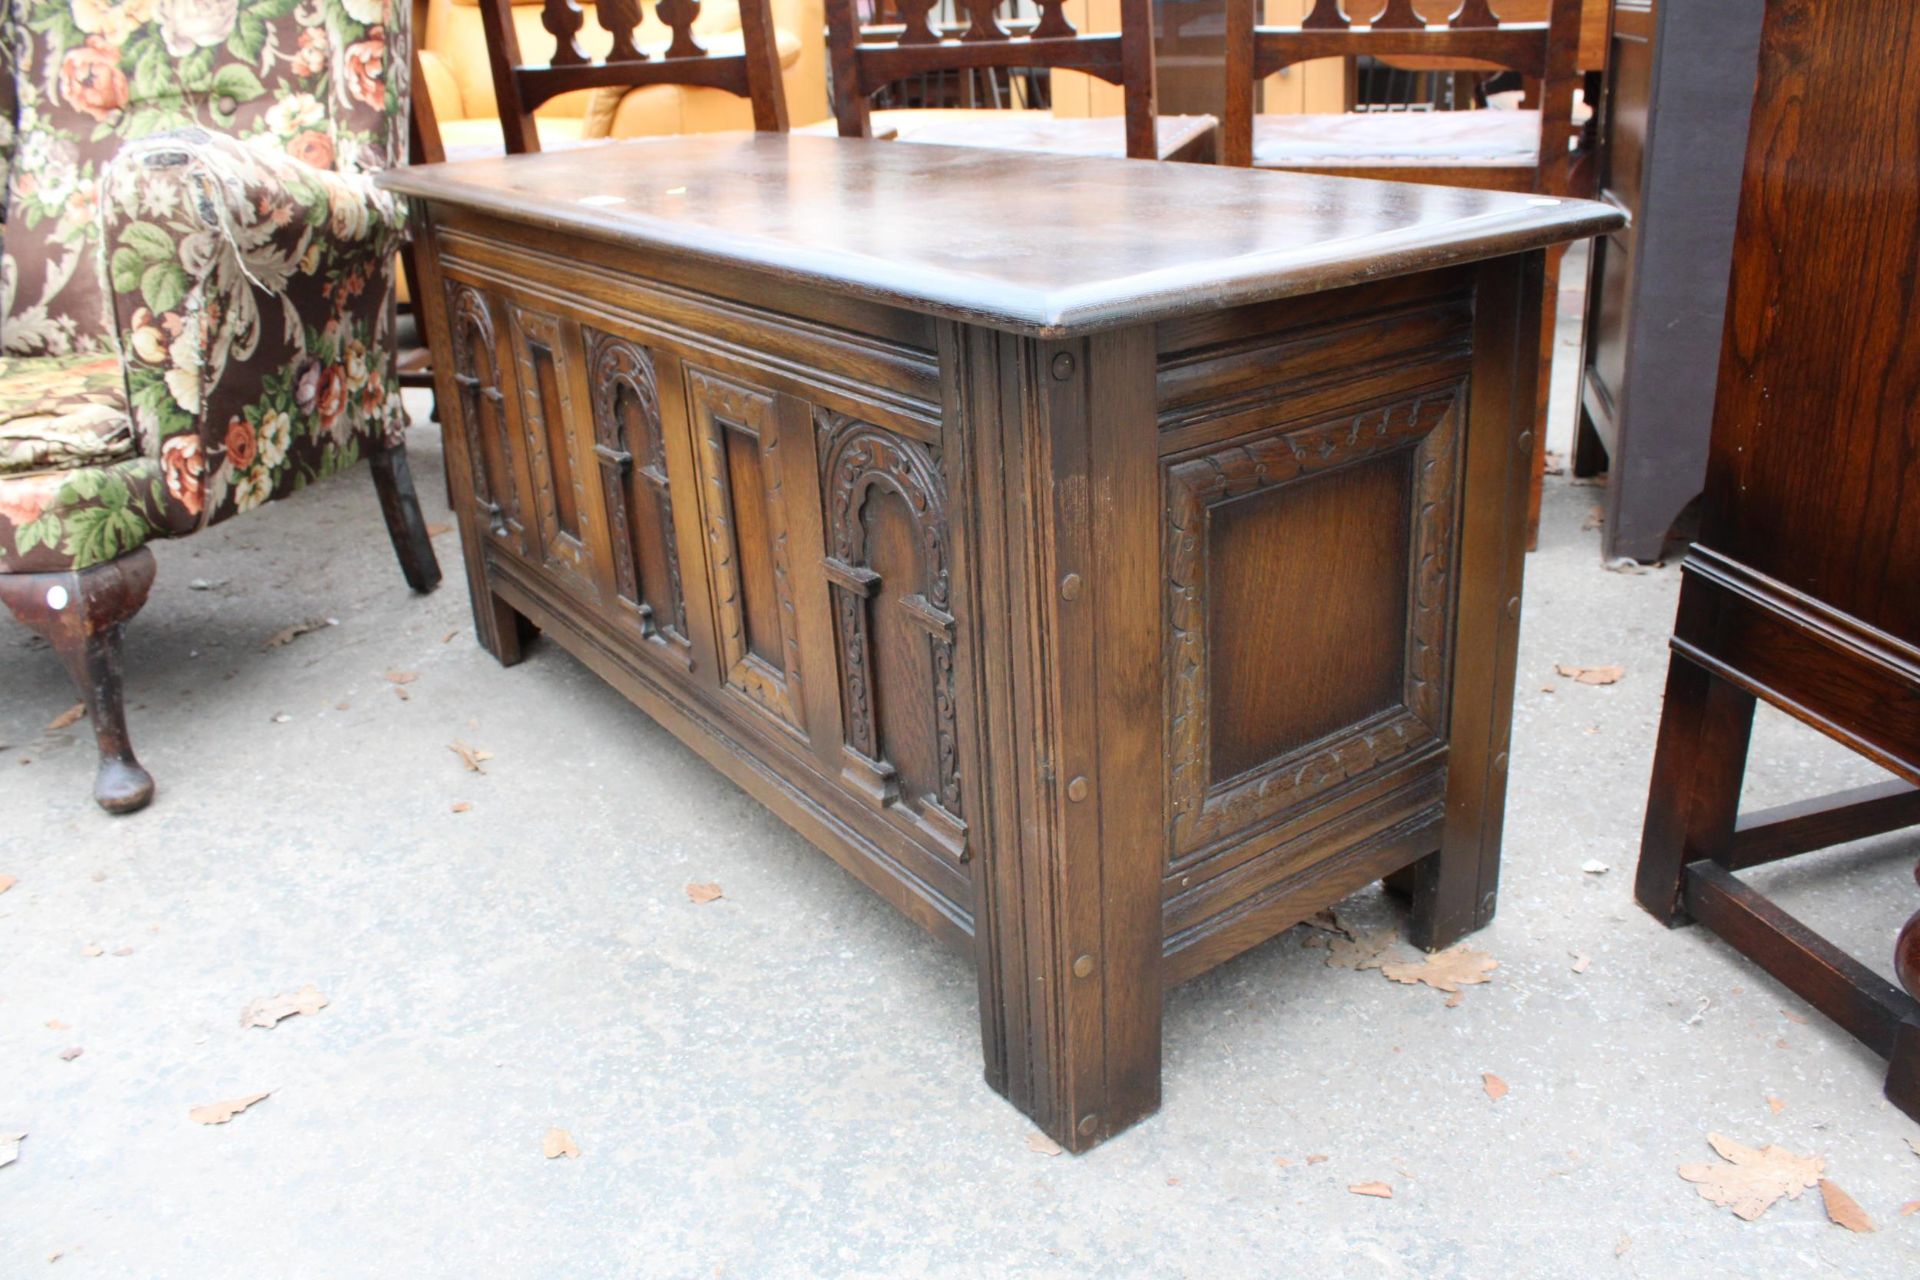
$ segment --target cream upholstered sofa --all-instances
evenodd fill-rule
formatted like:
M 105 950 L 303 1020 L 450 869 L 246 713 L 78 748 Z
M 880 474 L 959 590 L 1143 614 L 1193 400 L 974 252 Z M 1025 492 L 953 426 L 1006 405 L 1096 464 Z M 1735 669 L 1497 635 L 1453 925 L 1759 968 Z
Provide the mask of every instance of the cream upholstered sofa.
M 480 9 L 475 0 L 428 0 L 420 57 L 424 84 L 414 90 L 428 93 L 449 159 L 498 152 L 502 144 Z M 658 86 L 631 90 L 584 90 L 559 96 L 535 111 L 543 148 L 585 139 L 643 136 L 753 128 L 747 100 L 714 88 Z M 823 0 L 772 0 L 790 120 L 796 127 L 828 118 Z M 705 0 L 694 30 L 712 52 L 737 51 L 740 39 L 738 9 L 733 0 Z M 513 13 L 524 60 L 545 61 L 554 40 L 541 24 L 542 0 L 516 0 Z M 664 49 L 671 35 L 654 11 L 653 0 L 643 0 L 644 20 L 635 33 L 636 44 L 649 53 Z M 610 42 L 587 2 L 579 41 L 590 54 L 603 54 Z

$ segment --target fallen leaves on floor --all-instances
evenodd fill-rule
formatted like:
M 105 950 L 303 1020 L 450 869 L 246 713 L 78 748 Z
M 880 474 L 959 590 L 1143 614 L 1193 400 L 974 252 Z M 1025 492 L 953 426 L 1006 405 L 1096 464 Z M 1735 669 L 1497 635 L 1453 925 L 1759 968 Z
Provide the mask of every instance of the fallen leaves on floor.
M 580 1154 L 580 1150 L 566 1130 L 554 1126 L 548 1130 L 543 1139 L 542 1150 L 545 1157 L 551 1159 L 560 1157 L 577 1158 Z
M 270 650 L 288 645 L 301 636 L 337 625 L 337 618 L 311 618 L 283 629 L 269 637 L 262 645 L 263 650 Z
M 84 1054 L 84 1048 L 79 1046 L 74 1046 L 64 1050 L 58 1055 L 61 1060 L 70 1062 L 75 1060 Z
M 55 1018 L 46 1021 L 44 1025 L 47 1029 L 54 1030 L 63 1030 L 70 1029 L 70 1025 L 59 1019 Z
M 1808 1020 L 1805 1016 L 1788 1009 L 1783 1008 L 1779 1011 L 1789 1022 L 1798 1025 L 1808 1025 Z
M 431 538 L 439 537 L 453 530 L 452 524 L 441 522 L 427 524 L 426 529 L 427 535 Z
M 485 774 L 483 763 L 494 758 L 493 752 L 474 748 L 458 739 L 449 745 L 449 750 L 460 756 L 468 769 L 476 773 Z
M 1026 1146 L 1029 1151 L 1038 1154 L 1051 1157 L 1060 1155 L 1064 1152 L 1060 1145 L 1043 1133 L 1029 1133 L 1026 1138 Z
M 1330 1157 L 1325 1154 L 1309 1154 L 1305 1159 L 1305 1163 L 1310 1166 L 1326 1162 Z
M 3 894 L 12 888 L 18 882 L 16 876 L 0 874 L 0 894 Z
M 1585 874 L 1598 876 L 1607 874 L 1611 870 L 1610 865 L 1597 859 L 1588 859 L 1582 865 L 1581 869 Z
M 690 883 L 685 886 L 685 891 L 690 900 L 696 904 L 706 904 L 720 899 L 724 896 L 721 887 L 716 883 Z
M 1762 1149 L 1749 1148 L 1715 1132 L 1706 1137 L 1722 1162 L 1681 1165 L 1677 1171 L 1680 1177 L 1695 1185 L 1697 1192 L 1712 1203 L 1733 1209 L 1735 1215 L 1748 1222 L 1756 1219 L 1783 1196 L 1796 1200 L 1801 1192 L 1818 1184 L 1826 1163 L 1822 1157 L 1800 1157 L 1775 1144 Z
M 1585 685 L 1611 685 L 1617 683 L 1625 675 L 1625 668 L 1618 664 L 1595 666 L 1583 666 L 1568 664 L 1556 664 L 1556 670 L 1559 675 Z
M 1591 507 L 1581 526 L 1583 531 L 1589 531 L 1602 528 L 1605 522 L 1605 512 L 1603 507 L 1596 505 Z
M 286 1018 L 301 1014 L 314 1015 L 329 1002 L 312 984 L 307 984 L 297 992 L 255 999 L 241 1011 L 241 1028 L 257 1027 L 272 1028 Z
M 1505 1097 L 1510 1091 L 1509 1085 L 1498 1075 L 1491 1073 L 1482 1073 L 1483 1088 L 1488 1098 L 1496 1102 Z
M 1397 930 L 1387 928 L 1367 935 L 1352 937 L 1335 936 L 1328 942 L 1328 953 L 1324 961 L 1327 966 L 1359 971 L 1381 968 L 1387 962 L 1386 954 L 1398 938 Z
M 224 1124 L 271 1095 L 269 1091 L 238 1098 L 205 1104 L 190 1109 L 189 1118 L 196 1123 L 204 1125 Z
M 97 944 L 88 944 L 82 947 L 82 955 L 88 957 L 95 957 L 104 956 L 105 952 L 103 948 Z
M 134 949 L 130 946 L 123 946 L 113 950 L 112 955 L 119 957 L 126 957 L 134 954 Z
M 18 1157 L 21 1144 L 28 1135 L 24 1132 L 0 1132 L 0 1168 L 13 1163 Z
M 1458 945 L 1418 961 L 1386 963 L 1381 968 L 1382 975 L 1391 980 L 1405 984 L 1423 984 L 1443 992 L 1458 993 L 1461 986 L 1486 983 L 1499 963 L 1489 955 L 1465 944 Z
M 473 805 L 469 802 L 462 801 L 451 804 L 451 813 L 460 814 L 471 811 Z
M 1615 1258 L 1623 1256 L 1630 1249 L 1632 1244 L 1631 1237 L 1627 1235 L 1622 1235 L 1616 1243 L 1614 1250 L 1614 1254 Z
M 1783 1099 L 1773 1096 L 1768 1096 L 1765 1100 L 1767 1106 L 1773 1114 L 1777 1115 L 1784 1111 L 1786 1105 Z
M 1920 1139 L 1908 1138 L 1904 1140 L 1916 1156 L 1920 1156 Z
M 1577 974 L 1583 974 L 1587 972 L 1591 963 L 1591 958 L 1587 953 L 1581 952 L 1568 953 L 1574 957 L 1571 967 L 1571 971 Z
M 396 670 L 390 670 L 384 673 L 384 679 L 396 686 L 403 686 L 415 682 L 419 677 L 419 673 L 414 671 Z
M 1830 1222 L 1856 1233 L 1873 1233 L 1876 1229 L 1870 1218 L 1854 1199 L 1836 1184 L 1822 1177 L 1818 1184 L 1822 1195 L 1824 1207 Z
M 1387 1183 L 1375 1180 L 1350 1184 L 1347 1189 L 1351 1194 L 1387 1199 L 1393 1198 L 1393 1190 Z
M 78 702 L 48 722 L 46 729 L 51 730 L 61 730 L 69 727 L 85 716 L 86 710 L 84 704 Z

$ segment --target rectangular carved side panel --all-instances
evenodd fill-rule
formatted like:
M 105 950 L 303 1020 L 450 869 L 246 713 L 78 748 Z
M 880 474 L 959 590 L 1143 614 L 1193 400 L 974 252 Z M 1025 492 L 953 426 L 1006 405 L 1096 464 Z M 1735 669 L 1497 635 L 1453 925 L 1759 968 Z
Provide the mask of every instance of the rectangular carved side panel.
M 955 862 L 965 860 L 954 685 L 955 620 L 951 611 L 947 503 L 937 450 L 907 437 L 834 411 L 815 409 L 828 554 L 824 565 L 833 597 L 837 661 L 844 726 L 843 776 L 877 807 L 927 835 Z
M 709 551 L 709 574 L 717 625 L 717 641 L 724 685 L 797 736 L 805 737 L 797 620 L 793 597 L 774 394 L 688 365 L 686 383 Z
M 644 637 L 688 667 L 692 663 L 680 561 L 673 520 L 673 501 L 668 479 L 664 432 L 654 363 L 648 351 L 636 342 L 586 327 L 584 331 L 592 392 L 595 453 L 599 463 L 608 525 L 617 604 Z
M 1169 672 L 1167 716 L 1168 858 L 1176 870 L 1445 737 L 1447 651 L 1450 637 L 1460 387 L 1451 387 L 1384 406 L 1241 435 L 1164 464 Z
M 521 409 L 521 432 L 532 482 L 541 558 L 548 567 L 560 572 L 574 589 L 597 598 L 585 534 L 585 495 L 573 429 L 577 419 L 558 318 L 517 305 L 510 307 L 510 330 L 518 369 Z

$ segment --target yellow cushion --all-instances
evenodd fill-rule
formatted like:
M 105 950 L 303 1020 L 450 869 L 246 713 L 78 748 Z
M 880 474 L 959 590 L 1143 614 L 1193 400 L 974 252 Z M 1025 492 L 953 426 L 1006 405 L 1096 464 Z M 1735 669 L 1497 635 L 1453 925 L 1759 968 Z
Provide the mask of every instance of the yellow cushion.
M 505 149 L 503 134 L 497 117 L 440 122 L 441 139 L 447 160 L 452 161 L 502 155 Z M 580 143 L 584 121 L 579 118 L 549 118 L 536 116 L 536 125 L 542 150 L 554 150 Z

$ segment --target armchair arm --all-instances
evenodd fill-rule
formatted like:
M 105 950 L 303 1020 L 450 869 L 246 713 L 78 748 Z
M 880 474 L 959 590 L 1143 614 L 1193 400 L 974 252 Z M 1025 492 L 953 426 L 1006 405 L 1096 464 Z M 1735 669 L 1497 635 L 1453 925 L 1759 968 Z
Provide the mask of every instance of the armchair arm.
M 103 251 L 136 436 L 146 453 L 161 460 L 167 483 L 169 533 L 186 533 L 351 464 L 366 437 L 394 438 L 405 423 L 398 404 L 390 304 L 395 251 L 406 237 L 403 200 L 375 188 L 371 175 L 338 172 L 260 143 L 188 128 L 130 142 L 108 164 L 100 182 Z M 329 135 L 315 131 L 290 143 L 324 164 L 332 161 Z

